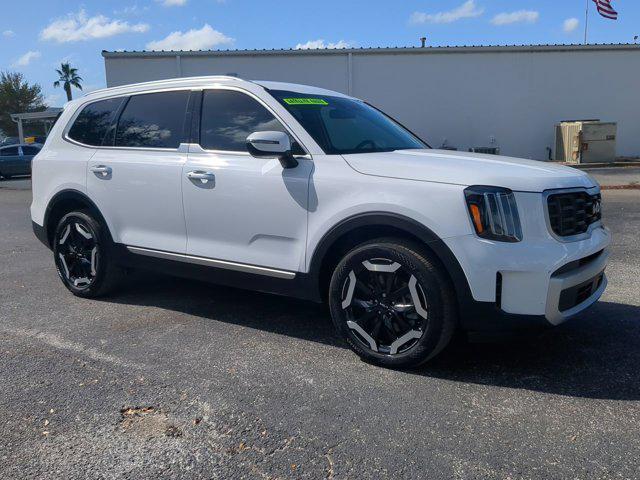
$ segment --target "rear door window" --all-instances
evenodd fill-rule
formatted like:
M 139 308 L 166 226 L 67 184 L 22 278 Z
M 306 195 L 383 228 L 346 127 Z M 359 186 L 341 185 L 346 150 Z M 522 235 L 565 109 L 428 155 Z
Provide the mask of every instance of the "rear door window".
M 182 141 L 186 110 L 190 91 L 184 91 L 167 92 L 144 94 L 131 96 L 118 121 L 115 138 L 115 146 L 122 147 L 157 148 L 177 148 Z
M 68 137 L 83 144 L 93 146 L 101 146 L 117 111 L 124 99 L 125 98 L 121 97 L 104 100 L 92 103 L 83 108 L 68 133 Z

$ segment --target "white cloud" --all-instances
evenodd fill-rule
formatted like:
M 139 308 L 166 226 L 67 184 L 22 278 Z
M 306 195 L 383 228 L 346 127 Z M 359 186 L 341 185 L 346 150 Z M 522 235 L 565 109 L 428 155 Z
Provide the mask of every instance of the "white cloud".
M 462 19 L 478 17 L 482 15 L 485 9 L 479 7 L 475 4 L 475 0 L 469 0 L 453 10 L 443 12 L 433 13 L 414 12 L 410 18 L 410 23 L 415 24 L 433 23 L 438 24 L 443 24 L 455 22 Z
M 343 40 L 333 43 L 326 43 L 322 38 L 317 40 L 310 40 L 303 44 L 298 43 L 294 49 L 333 49 L 350 48 L 351 46 L 349 43 Z
M 178 6 L 182 6 L 186 5 L 187 1 L 188 0 L 157 0 L 157 1 L 161 2 L 163 6 L 167 7 Z
M 580 22 L 577 18 L 569 18 L 564 21 L 563 25 L 563 29 L 565 33 L 570 33 L 574 31 L 578 27 Z
M 15 36 L 15 32 L 11 30 L 6 30 L 2 32 L 2 34 L 3 36 L 8 38 L 13 37 Z
M 17 60 L 16 61 L 13 65 L 14 66 L 28 66 L 31 62 L 33 60 L 37 59 L 41 57 L 41 53 L 38 51 L 28 51 Z
M 512 12 L 507 12 L 501 13 L 495 16 L 491 21 L 492 24 L 498 26 L 513 24 L 518 23 L 535 23 L 539 18 L 539 12 L 535 11 L 523 10 Z
M 54 20 L 44 29 L 40 33 L 40 40 L 51 40 L 61 43 L 90 40 L 109 37 L 125 33 L 142 33 L 149 30 L 149 25 L 143 23 L 133 24 L 117 19 L 111 19 L 103 15 L 97 15 L 92 17 L 88 17 L 85 11 L 81 9 L 77 14 L 69 14 L 67 17 Z
M 149 50 L 200 50 L 209 49 L 221 45 L 228 45 L 233 43 L 234 39 L 229 37 L 218 31 L 213 29 L 209 24 L 205 24 L 201 29 L 197 30 L 193 29 L 186 32 L 177 31 L 173 32 L 161 40 L 149 42 L 145 47 Z

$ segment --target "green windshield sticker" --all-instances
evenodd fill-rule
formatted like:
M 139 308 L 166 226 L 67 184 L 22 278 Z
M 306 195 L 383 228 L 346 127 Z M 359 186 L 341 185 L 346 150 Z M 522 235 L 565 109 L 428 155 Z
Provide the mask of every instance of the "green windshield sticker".
M 322 99 L 312 98 L 284 98 L 283 101 L 289 105 L 328 105 L 328 102 Z

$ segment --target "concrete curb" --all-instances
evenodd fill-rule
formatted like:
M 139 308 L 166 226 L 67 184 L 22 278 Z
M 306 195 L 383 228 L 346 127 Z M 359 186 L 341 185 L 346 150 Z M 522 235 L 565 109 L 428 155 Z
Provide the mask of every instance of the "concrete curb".
M 625 162 L 601 163 L 580 164 L 565 162 L 553 162 L 561 165 L 570 167 L 582 170 L 597 169 L 603 168 L 636 167 L 640 167 L 640 161 L 623 161 Z

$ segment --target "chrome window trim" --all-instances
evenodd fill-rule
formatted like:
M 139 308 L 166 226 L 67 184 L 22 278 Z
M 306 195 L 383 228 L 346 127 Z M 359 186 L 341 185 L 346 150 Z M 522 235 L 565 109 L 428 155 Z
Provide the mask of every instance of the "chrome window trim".
M 156 258 L 179 261 L 183 262 L 219 268 L 229 270 L 255 274 L 290 280 L 295 278 L 296 272 L 289 271 L 260 266 L 229 261 L 178 253 L 164 251 L 127 245 L 126 249 L 132 253 Z
M 189 149 L 188 153 L 196 155 L 229 155 L 246 157 L 257 158 L 252 156 L 249 152 L 230 151 L 224 150 L 209 150 L 205 149 L 198 143 L 192 143 L 186 144 Z M 295 155 L 295 158 L 312 160 L 312 155 L 308 153 L 304 155 Z
M 179 151 L 179 147 L 177 148 L 169 148 L 147 147 L 127 147 L 105 146 L 92 146 L 81 143 L 69 138 L 63 138 L 68 142 L 76 145 L 81 147 L 93 149 L 108 150 L 133 151 L 146 151 L 163 152 L 184 153 Z
M 587 231 L 583 233 L 575 235 L 562 237 L 558 235 L 554 232 L 550 222 L 548 203 L 548 197 L 555 194 L 584 192 L 590 195 L 601 194 L 601 189 L 598 185 L 593 187 L 580 187 L 544 190 L 542 195 L 543 199 L 543 207 L 546 226 L 551 236 L 558 241 L 564 243 L 569 243 L 584 240 L 590 238 L 594 230 L 598 228 L 603 228 L 603 224 L 602 219 L 589 225 Z

